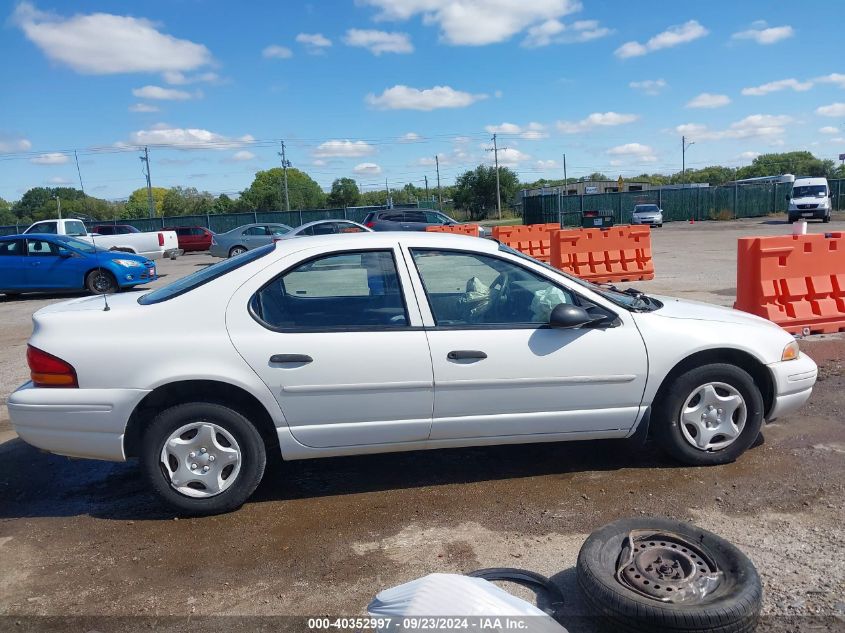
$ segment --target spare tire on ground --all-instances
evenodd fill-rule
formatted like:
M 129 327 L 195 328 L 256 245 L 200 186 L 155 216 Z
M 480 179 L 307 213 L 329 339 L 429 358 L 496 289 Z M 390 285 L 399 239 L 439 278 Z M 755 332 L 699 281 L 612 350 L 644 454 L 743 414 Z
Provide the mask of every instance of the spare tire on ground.
M 603 621 L 602 629 L 642 633 L 654 631 L 683 632 L 748 633 L 756 627 L 762 603 L 761 581 L 752 563 L 738 548 L 715 534 L 687 523 L 667 519 L 642 517 L 618 520 L 592 533 L 581 547 L 577 562 L 577 580 L 586 602 Z

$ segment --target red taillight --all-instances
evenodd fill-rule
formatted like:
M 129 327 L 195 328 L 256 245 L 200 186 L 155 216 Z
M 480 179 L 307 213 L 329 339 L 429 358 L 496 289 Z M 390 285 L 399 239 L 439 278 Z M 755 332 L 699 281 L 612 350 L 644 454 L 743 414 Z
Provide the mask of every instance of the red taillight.
M 365 226 L 372 229 L 375 225 L 375 222 L 371 221 L 365 223 Z
M 74 388 L 78 387 L 78 383 L 75 369 L 67 362 L 30 345 L 27 346 L 27 360 L 31 373 L 31 379 L 36 387 L 67 387 Z
M 165 242 L 163 233 L 158 233 L 158 240 L 159 246 L 164 246 Z

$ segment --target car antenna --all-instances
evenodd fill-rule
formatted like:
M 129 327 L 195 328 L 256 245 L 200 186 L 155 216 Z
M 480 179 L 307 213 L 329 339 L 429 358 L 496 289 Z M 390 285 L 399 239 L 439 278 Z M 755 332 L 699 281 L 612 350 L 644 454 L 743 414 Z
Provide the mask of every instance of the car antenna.
M 99 252 L 96 245 L 95 237 L 96 233 L 92 232 L 91 237 L 92 244 L 95 250 L 95 256 L 97 263 L 97 269 L 99 274 L 102 274 L 103 270 L 100 259 Z M 110 307 L 107 298 L 107 293 L 102 293 L 104 301 L 104 306 L 103 311 L 105 312 L 110 311 Z

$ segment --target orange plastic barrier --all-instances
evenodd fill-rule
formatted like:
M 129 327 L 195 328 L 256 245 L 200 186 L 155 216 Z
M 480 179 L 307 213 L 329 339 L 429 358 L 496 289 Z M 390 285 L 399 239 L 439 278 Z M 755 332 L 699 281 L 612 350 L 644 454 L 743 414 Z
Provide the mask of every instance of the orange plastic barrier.
M 743 238 L 738 239 L 737 278 L 737 298 L 734 308 L 769 319 L 792 333 L 831 333 L 845 330 L 845 233 L 837 233 Z
M 607 229 L 577 229 L 556 231 L 551 233 L 551 265 L 587 280 L 602 283 L 654 279 L 654 273 L 649 226 L 618 225 Z
M 560 223 L 549 223 L 545 224 L 519 225 L 505 225 L 492 227 L 492 235 L 494 239 L 502 241 L 507 237 L 516 233 L 533 232 L 539 230 L 551 231 L 560 229 Z
M 558 225 L 529 225 L 525 227 L 520 227 L 522 230 L 501 234 L 497 237 L 494 232 L 494 238 L 509 246 L 541 261 L 548 263 L 551 258 L 551 241 L 554 231 L 559 229 Z M 553 226 L 553 230 L 544 227 L 548 226 Z
M 459 234 L 463 234 L 478 237 L 479 235 L 479 226 L 472 224 L 458 224 L 454 225 L 444 225 L 426 226 L 426 232 L 438 232 Z

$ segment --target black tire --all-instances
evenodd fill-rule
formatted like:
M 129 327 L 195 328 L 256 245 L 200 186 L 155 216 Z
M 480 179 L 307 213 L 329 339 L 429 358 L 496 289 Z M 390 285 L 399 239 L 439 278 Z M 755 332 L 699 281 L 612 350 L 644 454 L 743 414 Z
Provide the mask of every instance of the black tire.
M 263 476 L 266 464 L 266 451 L 262 437 L 254 425 L 239 412 L 219 404 L 203 402 L 194 402 L 174 406 L 158 414 L 144 432 L 141 444 L 140 462 L 145 475 L 157 495 L 170 507 L 183 515 L 198 516 L 225 513 L 239 508 L 257 488 Z M 171 484 L 169 476 L 159 461 L 165 443 L 172 433 L 183 426 L 198 421 L 210 422 L 224 429 L 237 441 L 241 455 L 240 470 L 234 483 L 217 495 L 206 497 L 189 497 L 176 490 Z
M 89 272 L 85 278 L 85 286 L 88 291 L 94 294 L 111 294 L 117 292 L 119 288 L 117 281 L 112 273 L 104 269 L 96 269 Z
M 823 223 L 829 223 L 831 219 L 831 217 L 829 213 L 825 215 L 822 220 Z
M 586 602 L 603 621 L 602 630 L 643 633 L 652 631 L 681 632 L 750 633 L 756 627 L 762 603 L 762 588 L 759 576 L 751 561 L 735 546 L 715 534 L 690 524 L 662 518 L 641 518 L 617 520 L 592 533 L 581 547 L 577 561 L 577 581 Z M 622 584 L 616 577 L 620 556 L 628 536 L 633 529 L 675 534 L 692 543 L 712 560 L 724 575 L 719 585 L 710 593 L 696 600 L 672 603 L 643 595 Z
M 651 423 L 655 439 L 662 449 L 677 460 L 686 464 L 698 466 L 723 464 L 733 462 L 754 443 L 758 436 L 763 422 L 764 404 L 760 390 L 752 378 L 745 370 L 730 364 L 708 364 L 687 371 L 662 388 L 655 403 Z M 746 405 L 746 421 L 743 430 L 733 443 L 719 450 L 702 450 L 692 446 L 684 437 L 679 421 L 681 410 L 688 398 L 696 388 L 709 382 L 718 382 L 730 385 L 740 393 Z
M 792 224 L 793 223 L 797 220 L 796 219 L 792 217 L 788 217 L 788 223 Z
M 247 250 L 249 250 L 242 246 L 234 246 L 229 250 L 228 257 L 230 258 L 246 252 Z

